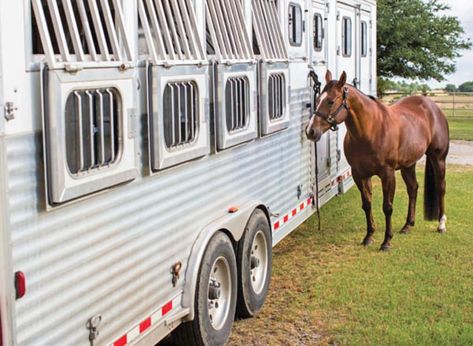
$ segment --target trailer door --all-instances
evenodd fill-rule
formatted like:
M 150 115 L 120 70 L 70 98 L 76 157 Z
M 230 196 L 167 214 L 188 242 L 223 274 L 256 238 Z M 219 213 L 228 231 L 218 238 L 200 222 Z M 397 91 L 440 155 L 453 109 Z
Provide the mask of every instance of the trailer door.
M 358 57 L 359 62 L 358 66 L 359 76 L 359 89 L 369 95 L 372 91 L 372 56 L 373 52 L 372 41 L 372 22 L 371 11 L 367 9 L 362 9 L 360 12 L 360 19 L 357 32 L 359 36 L 358 42 L 360 55 L 359 53 Z
M 359 48 L 357 30 L 359 26 L 359 18 L 358 14 L 359 8 L 341 1 L 337 1 L 337 33 L 336 37 L 337 43 L 337 74 L 333 77 L 338 79 L 344 70 L 347 74 L 347 82 L 355 87 L 359 87 L 359 77 L 358 73 L 359 61 Z M 331 171 L 332 178 L 337 178 L 349 169 L 349 165 L 343 153 L 343 142 L 347 131 L 345 125 L 341 125 L 339 129 L 336 144 L 337 145 L 335 169 Z
M 309 21 L 310 38 L 311 66 L 314 70 L 319 78 L 320 82 L 324 83 L 324 78 L 327 68 L 328 53 L 327 30 L 329 30 L 327 23 L 327 7 L 323 1 L 313 0 L 312 3 L 312 9 Z M 317 144 L 317 152 L 319 183 L 320 193 L 324 193 L 325 188 L 325 184 L 331 185 L 329 179 L 330 173 L 330 139 L 331 133 L 327 132 Z

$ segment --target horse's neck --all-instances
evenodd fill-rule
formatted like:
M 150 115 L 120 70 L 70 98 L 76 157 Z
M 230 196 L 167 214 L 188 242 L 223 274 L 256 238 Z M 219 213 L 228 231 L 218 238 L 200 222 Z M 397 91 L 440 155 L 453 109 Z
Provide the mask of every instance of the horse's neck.
M 381 131 L 382 119 L 379 119 L 380 115 L 380 111 L 378 103 L 363 94 L 354 88 L 351 87 L 349 99 L 349 114 L 345 122 L 347 126 L 347 131 L 353 139 L 363 141 L 370 141 L 376 133 Z

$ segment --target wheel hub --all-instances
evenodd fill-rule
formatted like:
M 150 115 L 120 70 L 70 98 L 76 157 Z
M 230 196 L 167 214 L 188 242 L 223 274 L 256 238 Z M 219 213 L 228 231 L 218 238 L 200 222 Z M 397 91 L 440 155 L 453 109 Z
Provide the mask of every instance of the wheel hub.
M 210 275 L 208 287 L 208 312 L 211 325 L 217 330 L 221 329 L 225 324 L 228 318 L 230 309 L 232 293 L 231 275 L 229 263 L 224 257 L 218 257 L 214 263 Z

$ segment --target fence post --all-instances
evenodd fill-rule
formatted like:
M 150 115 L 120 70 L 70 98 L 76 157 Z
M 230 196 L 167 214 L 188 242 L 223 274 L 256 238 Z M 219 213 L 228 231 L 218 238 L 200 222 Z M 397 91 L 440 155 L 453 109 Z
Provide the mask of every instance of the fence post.
M 452 116 L 455 116 L 456 103 L 456 99 L 455 98 L 456 92 L 453 92 L 453 107 Z

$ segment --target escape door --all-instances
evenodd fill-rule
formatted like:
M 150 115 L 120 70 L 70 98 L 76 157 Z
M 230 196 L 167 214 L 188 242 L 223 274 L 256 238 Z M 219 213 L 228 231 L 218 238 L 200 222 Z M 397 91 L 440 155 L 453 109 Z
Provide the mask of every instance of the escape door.
M 312 3 L 312 10 L 309 19 L 309 33 L 310 41 L 309 46 L 310 48 L 311 66 L 319 78 L 319 80 L 322 84 L 321 91 L 324 87 L 325 81 L 325 76 L 327 69 L 327 58 L 328 44 L 326 35 L 327 27 L 326 13 L 327 7 L 323 1 L 314 1 Z M 328 184 L 330 184 L 329 178 L 330 174 L 330 139 L 331 133 L 327 132 L 317 144 L 318 177 L 320 184 L 319 188 L 323 190 L 324 181 L 328 179 Z

